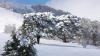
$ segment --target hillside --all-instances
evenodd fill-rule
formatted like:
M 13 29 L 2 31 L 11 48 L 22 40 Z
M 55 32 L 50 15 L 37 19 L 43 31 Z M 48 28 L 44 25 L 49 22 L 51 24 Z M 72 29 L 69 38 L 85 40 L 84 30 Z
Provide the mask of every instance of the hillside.
M 15 24 L 17 28 L 22 24 L 22 20 L 23 20 L 21 15 L 17 13 L 15 13 L 11 11 L 7 10 L 3 8 L 0 8 L 0 32 L 3 32 L 4 30 L 5 25 L 14 24 Z
M 35 12 L 51 12 L 55 14 L 56 15 L 69 14 L 71 14 L 69 12 L 65 12 L 61 10 L 57 10 L 48 6 L 44 5 L 29 5 L 19 4 L 5 3 L 1 3 L 0 6 L 1 7 L 11 10 L 14 12 L 22 14 L 30 13 Z

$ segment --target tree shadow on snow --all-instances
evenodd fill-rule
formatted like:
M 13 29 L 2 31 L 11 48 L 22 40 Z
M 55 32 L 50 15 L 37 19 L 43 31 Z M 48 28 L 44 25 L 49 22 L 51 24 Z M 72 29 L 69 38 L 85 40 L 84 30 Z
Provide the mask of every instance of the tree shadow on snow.
M 40 45 L 44 45 L 51 46 L 63 47 L 73 47 L 80 48 L 76 46 L 72 46 L 62 45 L 52 44 L 40 43 Z

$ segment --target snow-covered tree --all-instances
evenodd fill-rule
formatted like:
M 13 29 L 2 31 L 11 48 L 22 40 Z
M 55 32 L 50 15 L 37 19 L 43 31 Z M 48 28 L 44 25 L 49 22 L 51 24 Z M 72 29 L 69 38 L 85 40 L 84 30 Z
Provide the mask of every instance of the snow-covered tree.
M 3 54 L 3 56 L 17 56 L 18 54 L 17 50 L 19 45 L 19 41 L 16 37 L 16 35 L 14 31 L 12 31 L 12 36 L 11 34 L 12 38 L 12 39 L 7 41 L 5 47 L 4 51 L 5 51 Z
M 53 13 L 49 12 L 45 12 L 41 13 L 36 13 L 26 14 L 25 16 L 26 20 L 28 23 L 27 22 L 26 27 L 28 27 L 30 31 L 31 29 L 31 32 L 29 32 L 34 34 L 32 35 L 37 35 L 35 34 L 40 33 L 42 35 L 41 33 L 44 33 L 46 38 L 50 38 L 49 39 L 51 38 L 54 39 L 58 37 L 59 38 L 63 40 L 65 42 L 66 42 L 66 38 L 72 38 L 75 34 L 76 36 L 76 32 L 77 32 L 79 27 L 78 23 L 80 23 L 77 21 L 81 20 L 76 16 L 73 16 L 69 14 L 69 15 L 54 16 Z M 29 28 L 28 24 L 30 24 L 30 28 Z
M 58 33 L 60 34 L 57 34 L 61 36 L 61 35 L 63 36 L 59 38 L 62 38 L 64 42 L 68 41 L 65 39 L 69 39 L 67 38 L 72 39 L 73 39 L 74 36 L 77 35 L 77 31 L 79 31 L 80 26 L 78 25 L 79 23 L 80 18 L 76 17 L 78 16 L 67 15 L 63 15 L 59 17 L 57 17 L 59 21 L 60 22 L 56 24 L 58 25 L 56 25 L 58 29 Z
M 25 20 L 22 26 L 23 26 L 22 30 L 20 35 L 19 33 L 21 32 L 16 33 L 15 31 L 12 31 L 12 36 L 11 34 L 12 39 L 7 41 L 7 43 L 6 43 L 4 51 L 6 51 L 1 55 L 6 56 L 36 56 L 36 49 L 34 47 L 32 41 L 31 43 L 31 39 L 28 35 L 27 37 L 26 28 L 24 26 L 25 24 Z
M 32 36 L 32 38 L 36 37 L 37 34 L 43 35 L 43 37 L 50 39 L 57 39 L 61 40 L 60 39 L 64 41 L 62 42 L 66 42 L 71 40 L 70 39 L 74 40 L 76 38 L 75 36 L 79 37 L 80 38 L 79 41 L 82 42 L 87 41 L 88 44 L 92 44 L 94 41 L 96 44 L 97 40 L 93 40 L 94 32 L 96 35 L 95 39 L 96 38 L 99 37 L 99 21 L 98 23 L 90 20 L 86 18 L 82 18 L 75 16 L 71 14 L 56 16 L 52 15 L 54 14 L 50 12 L 41 12 L 43 13 L 37 12 L 39 13 L 35 13 L 25 14 L 24 17 L 26 22 L 25 26 L 27 30 L 26 32 L 29 34 L 26 34 Z
M 49 17 L 50 13 L 35 13 L 37 14 L 29 15 L 31 14 L 25 15 L 26 20 L 30 23 L 27 23 L 27 25 L 30 24 L 31 25 L 29 29 L 31 32 L 29 33 L 33 33 L 34 36 L 37 34 L 43 33 L 47 33 L 47 37 L 49 34 L 49 32 L 50 34 L 55 26 L 54 23 L 56 22 L 50 19 L 52 19 L 52 17 Z M 51 22 L 53 21 L 53 23 Z M 28 25 L 28 27 L 29 27 L 29 26 Z M 32 28 L 32 29 L 31 30 L 31 28 Z M 51 31 L 51 32 L 50 33 L 50 31 Z M 43 34 L 41 34 L 41 35 L 42 35 Z

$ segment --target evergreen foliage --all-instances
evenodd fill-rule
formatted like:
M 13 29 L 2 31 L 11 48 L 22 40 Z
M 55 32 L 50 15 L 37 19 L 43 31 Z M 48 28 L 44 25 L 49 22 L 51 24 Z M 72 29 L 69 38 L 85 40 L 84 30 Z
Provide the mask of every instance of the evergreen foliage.
M 77 17 L 77 16 L 68 15 L 54 16 L 53 13 L 47 12 L 43 12 L 45 13 L 39 13 L 27 14 L 24 16 L 25 20 L 27 23 L 24 25 L 28 27 L 28 31 L 27 29 L 28 32 L 30 29 L 30 33 L 33 33 L 34 36 L 39 33 L 39 34 L 43 35 L 44 33 L 44 37 L 48 38 L 49 39 L 54 39 L 58 38 L 63 40 L 63 42 L 68 42 L 66 40 L 67 38 L 71 38 L 72 40 L 72 37 L 76 35 L 78 30 L 80 26 L 78 25 L 76 24 L 78 24 L 80 19 L 78 18 Z
M 4 49 L 5 47 L 4 52 L 2 55 L 3 56 L 36 56 L 36 50 L 32 44 L 27 42 L 21 41 L 24 39 L 25 41 L 24 37 L 22 40 L 21 37 L 26 35 L 25 31 L 23 29 L 23 33 L 22 36 L 17 36 L 15 32 L 13 30 L 11 37 L 12 35 L 12 39 L 7 41 L 5 46 Z M 23 44 L 22 45 L 22 43 L 23 43 Z M 27 43 L 29 44 L 26 44 Z

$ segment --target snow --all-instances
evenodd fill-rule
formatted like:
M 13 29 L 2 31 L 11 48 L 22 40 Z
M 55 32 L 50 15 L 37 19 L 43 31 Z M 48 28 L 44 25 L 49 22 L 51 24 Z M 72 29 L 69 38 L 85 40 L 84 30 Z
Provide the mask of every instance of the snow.
M 23 19 L 21 15 L 10 11 L 6 9 L 2 8 L 0 8 L 0 32 L 3 32 L 4 30 L 5 25 L 14 24 L 15 24 L 17 28 L 22 24 Z
M 40 39 L 42 40 L 39 42 L 42 42 L 38 45 L 39 44 L 35 45 L 35 47 L 37 50 L 38 56 L 100 56 L 100 52 L 99 54 L 100 50 L 100 49 L 96 49 L 98 48 L 90 45 L 87 46 L 87 48 L 84 48 L 80 45 L 76 43 L 64 43 L 59 41 L 53 40 Z
M 1 33 L 0 34 L 0 54 L 1 54 L 4 48 L 3 48 L 5 44 L 5 42 L 6 42 L 11 39 L 9 34 Z
M 88 45 L 87 48 L 83 48 L 82 45 L 75 43 L 64 43 L 60 41 L 55 40 L 51 40 L 41 39 L 40 44 L 37 44 L 33 46 L 37 49 L 37 55 L 40 56 L 100 56 L 100 49 L 94 46 Z M 21 25 L 23 20 L 21 15 L 10 11 L 2 8 L 0 8 L 0 55 L 2 53 L 4 48 L 3 48 L 5 44 L 6 41 L 7 43 L 7 40 L 11 39 L 10 35 L 9 34 L 1 33 L 2 31 L 3 33 L 4 26 L 8 24 L 14 24 L 18 27 L 17 28 Z
M 4 32 L 4 28 L 6 24 L 7 25 L 11 24 L 12 26 L 14 23 L 17 28 L 21 26 L 22 25 L 23 17 L 19 14 L 12 12 L 6 9 L 0 7 L 0 55 L 2 53 L 4 45 L 5 45 L 5 42 L 8 42 L 6 41 L 10 39 L 10 35 L 8 34 L 2 33 Z
M 87 48 L 83 48 L 82 46 L 76 43 L 64 43 L 60 41 L 55 40 L 51 40 L 41 39 L 40 42 L 40 44 L 37 44 L 33 46 L 37 49 L 37 55 L 40 56 L 100 56 L 100 49 L 98 49 L 98 48 L 94 46 L 88 45 Z M 6 44 L 4 43 L 8 41 L 7 40 L 11 39 L 10 35 L 9 34 L 1 33 L 0 34 L 0 55 L 2 53 L 4 45 Z

